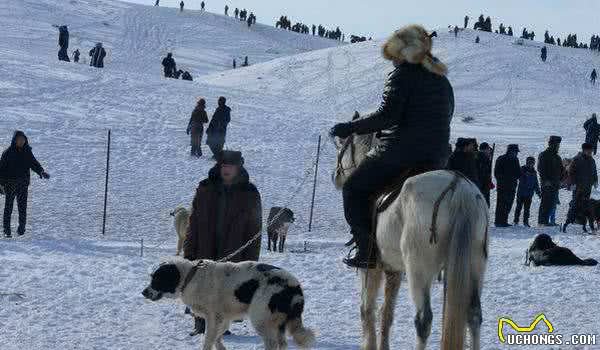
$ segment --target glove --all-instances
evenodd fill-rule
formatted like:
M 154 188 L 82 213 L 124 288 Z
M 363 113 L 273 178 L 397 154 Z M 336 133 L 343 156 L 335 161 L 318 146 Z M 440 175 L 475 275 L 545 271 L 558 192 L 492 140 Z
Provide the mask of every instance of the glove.
M 348 137 L 353 133 L 353 127 L 351 123 L 338 123 L 340 124 L 336 124 L 333 128 L 332 127 L 329 133 L 331 137 L 347 138 Z
M 41 178 L 45 179 L 49 179 L 50 177 L 50 175 L 48 173 L 44 172 L 43 171 L 40 175 Z

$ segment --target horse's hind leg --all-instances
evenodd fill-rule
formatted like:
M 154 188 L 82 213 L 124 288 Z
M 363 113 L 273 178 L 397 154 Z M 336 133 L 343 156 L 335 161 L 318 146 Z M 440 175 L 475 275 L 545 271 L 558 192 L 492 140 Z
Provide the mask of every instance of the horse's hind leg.
M 480 350 L 480 329 L 482 321 L 482 317 L 480 297 L 479 288 L 474 288 L 470 303 L 468 314 L 468 323 L 470 331 L 471 337 L 471 350 Z
M 417 310 L 414 321 L 417 335 L 417 340 L 416 349 L 421 350 L 425 349 L 427 341 L 431 331 L 432 315 L 430 300 L 430 295 L 431 281 L 428 282 L 423 279 L 424 271 L 414 271 L 413 269 L 409 269 L 408 281 L 413 301 Z M 432 274 L 432 278 L 436 274 Z
M 362 350 L 376 350 L 377 341 L 375 324 L 376 322 L 375 311 L 377 295 L 380 287 L 381 282 L 382 272 L 380 268 L 376 268 L 374 269 L 360 269 L 361 280 L 362 284 L 361 293 L 361 307 L 360 311 L 363 335 L 362 336 L 363 339 Z
M 387 271 L 385 273 L 385 282 L 384 303 L 381 309 L 381 333 L 379 350 L 389 350 L 389 339 L 391 327 L 394 319 L 394 311 L 401 280 L 401 272 Z

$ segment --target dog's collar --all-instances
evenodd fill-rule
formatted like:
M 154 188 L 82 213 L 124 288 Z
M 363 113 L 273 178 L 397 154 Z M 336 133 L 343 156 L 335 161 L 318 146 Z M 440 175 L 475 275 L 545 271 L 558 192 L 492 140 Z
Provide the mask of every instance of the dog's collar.
M 195 275 L 199 267 L 202 263 L 202 261 L 201 259 L 198 263 L 193 266 L 186 276 L 180 290 L 181 293 L 183 293 L 188 284 L 189 284 Z

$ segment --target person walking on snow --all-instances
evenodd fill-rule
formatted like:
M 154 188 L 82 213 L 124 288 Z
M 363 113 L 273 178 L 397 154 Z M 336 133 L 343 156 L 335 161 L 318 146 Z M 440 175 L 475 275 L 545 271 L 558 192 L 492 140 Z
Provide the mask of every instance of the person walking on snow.
M 541 58 L 543 62 L 546 62 L 547 56 L 547 48 L 545 45 L 543 48 L 542 46 L 541 53 Z
M 541 193 L 537 173 L 535 169 L 535 157 L 528 157 L 526 160 L 526 165 L 521 168 L 521 175 L 519 179 L 519 183 L 517 193 L 517 198 L 514 219 L 514 226 L 518 225 L 522 208 L 524 210 L 523 215 L 523 225 L 529 228 L 530 209 L 534 193 L 541 197 Z
M 176 63 L 173 57 L 172 58 L 172 53 L 168 53 L 166 57 L 162 60 L 162 65 L 164 68 L 164 76 L 167 78 L 173 78 L 176 71 L 177 71 L 176 67 Z
M 207 134 L 207 144 L 213 154 L 213 159 L 218 160 L 223 150 L 226 139 L 227 127 L 231 120 L 231 115 L 230 117 L 231 109 L 226 104 L 226 98 L 221 96 L 218 100 L 218 106 L 213 115 L 206 132 Z
M 582 224 L 585 223 L 584 210 L 591 196 L 592 187 L 597 187 L 598 183 L 598 178 L 595 160 L 593 158 L 593 148 L 591 144 L 585 143 L 582 146 L 582 151 L 574 158 L 569 168 L 569 177 L 570 181 L 569 186 L 574 186 L 572 199 L 569 205 L 569 209 L 566 220 L 562 228 L 562 233 L 566 232 L 567 225 L 578 222 Z
M 90 66 L 92 66 L 98 68 L 104 68 L 103 61 L 106 55 L 106 52 L 102 45 L 102 43 L 97 43 L 95 47 L 91 49 L 89 53 L 90 59 Z
M 226 17 L 227 15 L 228 17 L 228 12 L 229 8 L 228 5 L 225 5 L 224 12 Z
M 583 126 L 586 132 L 585 142 L 591 144 L 593 147 L 593 155 L 597 155 L 597 147 L 600 135 L 600 125 L 597 120 L 597 116 L 596 113 L 593 113 L 591 118 L 586 121 Z
M 182 12 L 184 8 L 184 3 L 182 0 L 179 5 L 180 5 L 180 12 Z
M 58 59 L 62 61 L 70 62 L 68 54 L 69 38 L 69 34 L 68 29 L 66 25 L 63 25 L 59 27 L 59 45 L 60 49 L 58 53 Z
M 206 104 L 205 100 L 202 97 L 198 102 L 194 110 L 193 111 L 186 130 L 188 136 L 191 134 L 191 156 L 201 157 L 202 153 L 201 146 L 204 129 L 204 124 L 208 123 L 208 118 L 207 114 L 205 110 Z
M 494 174 L 497 184 L 497 202 L 495 214 L 495 226 L 502 228 L 511 226 L 508 222 L 508 217 L 514 202 L 517 186 L 517 182 L 521 175 L 521 169 L 518 157 L 519 147 L 515 144 L 508 145 L 506 153 L 497 159 L 494 170 Z
M 80 62 L 79 61 L 80 56 L 80 52 L 77 48 L 73 53 L 73 61 L 76 63 Z
M 350 227 L 357 251 L 355 256 L 344 260 L 345 265 L 357 268 L 374 268 L 376 264 L 376 255 L 369 247 L 373 236 L 372 225 L 371 199 L 373 195 L 392 182 L 403 183 L 407 178 L 432 170 L 444 168 L 447 162 L 450 131 L 450 123 L 454 110 L 454 96 L 452 86 L 446 77 L 447 67 L 431 54 L 432 40 L 426 30 L 420 26 L 412 25 L 396 31 L 383 46 L 383 57 L 393 63 L 394 69 L 389 75 L 383 95 L 383 100 L 378 110 L 367 117 L 335 125 L 330 131 L 330 136 L 344 139 L 353 134 L 361 135 L 375 133 L 380 133 L 378 145 L 348 178 L 343 187 L 343 197 L 345 217 Z
M 591 74 L 590 79 L 592 84 L 595 85 L 595 83 L 597 78 L 597 74 L 596 69 L 593 69 L 593 70 Z
M 8 238 L 12 237 L 11 232 L 11 219 L 15 198 L 17 202 L 19 216 L 19 224 L 17 232 L 19 236 L 24 235 L 26 229 L 28 188 L 30 184 L 30 171 L 32 170 L 42 178 L 46 180 L 50 178 L 33 154 L 26 135 L 21 131 L 15 131 L 11 144 L 2 154 L 0 161 L 0 185 L 4 190 L 5 199 L 3 223 L 4 235 Z
M 205 3 L 203 0 L 201 3 L 201 11 L 204 11 L 205 9 Z

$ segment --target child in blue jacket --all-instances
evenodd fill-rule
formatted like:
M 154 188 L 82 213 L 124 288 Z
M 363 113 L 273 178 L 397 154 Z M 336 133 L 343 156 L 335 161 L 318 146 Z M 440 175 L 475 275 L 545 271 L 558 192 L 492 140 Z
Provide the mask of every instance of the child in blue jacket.
M 538 195 L 538 198 L 541 195 L 537 173 L 535 169 L 535 157 L 528 157 L 526 160 L 526 165 L 521 167 L 521 176 L 520 176 L 517 194 L 517 203 L 515 211 L 514 224 L 517 225 L 519 221 L 521 210 L 524 209 L 523 218 L 523 222 L 524 226 L 529 227 L 530 209 L 534 193 Z

